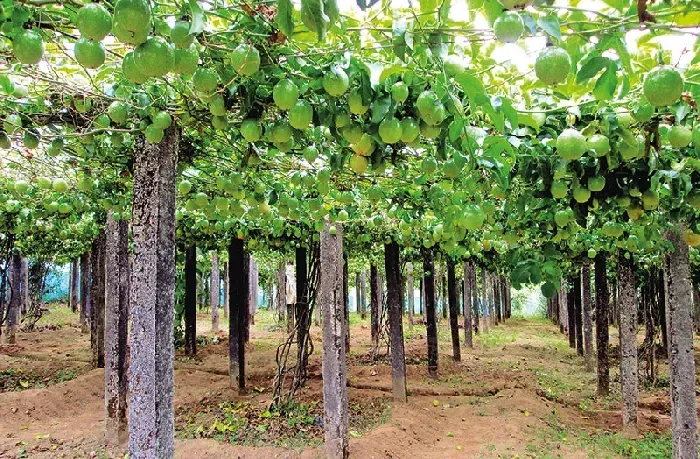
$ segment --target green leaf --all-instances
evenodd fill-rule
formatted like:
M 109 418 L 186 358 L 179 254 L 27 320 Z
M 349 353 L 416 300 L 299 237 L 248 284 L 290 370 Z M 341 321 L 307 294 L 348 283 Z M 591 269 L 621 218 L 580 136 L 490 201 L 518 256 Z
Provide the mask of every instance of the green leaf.
M 324 11 L 324 4 L 322 0 L 301 0 L 301 16 L 302 22 L 306 25 L 308 29 L 316 34 L 319 41 L 322 41 L 325 37 L 328 28 L 330 24 L 330 20 Z
M 204 30 L 205 20 L 204 13 L 201 7 L 196 0 L 189 0 L 189 3 L 191 15 L 191 23 L 189 33 L 190 35 L 194 35 L 200 33 Z
M 479 79 L 472 75 L 466 72 L 463 72 L 455 76 L 455 81 L 459 83 L 465 93 L 470 100 L 473 100 L 477 94 L 484 94 L 485 90 L 483 85 Z
M 337 3 L 337 0 L 323 0 L 324 12 L 329 19 L 329 23 L 328 28 L 332 27 L 337 21 L 339 19 L 340 13 Z
M 385 96 L 374 101 L 371 108 L 372 113 L 371 123 L 377 123 L 381 122 L 389 111 L 392 101 L 391 96 Z
M 501 132 L 503 132 L 505 125 L 504 117 L 502 113 L 496 112 L 492 105 L 490 101 L 486 95 L 482 93 L 475 96 L 473 103 L 478 106 L 482 107 L 484 111 L 489 117 L 495 128 Z
M 599 56 L 595 56 L 582 65 L 576 76 L 576 83 L 579 84 L 591 78 L 596 75 L 599 71 L 606 67 L 610 62 L 610 58 L 606 57 Z
M 449 18 L 449 13 L 451 5 L 451 0 L 442 0 L 438 10 L 438 17 L 441 22 L 446 22 Z
M 518 113 L 518 124 L 521 125 L 531 127 L 538 133 L 540 128 L 539 124 L 533 116 L 529 114 L 525 113 Z
M 558 17 L 555 12 L 548 15 L 537 19 L 537 24 L 542 28 L 544 32 L 559 41 L 561 40 L 561 28 Z
M 503 5 L 496 0 L 484 0 L 483 5 L 484 12 L 487 20 L 490 26 L 492 26 L 496 18 L 498 18 L 503 12 Z
M 593 90 L 593 94 L 596 100 L 602 100 L 606 101 L 612 99 L 618 84 L 618 80 L 616 72 L 617 68 L 615 64 L 610 62 L 606 70 L 597 81 Z
M 518 127 L 518 113 L 513 107 L 511 103 L 508 99 L 499 98 L 500 100 L 500 105 L 497 110 L 502 113 L 508 121 L 512 130 Z M 496 106 L 494 105 L 492 97 L 492 105 Z
M 420 12 L 422 13 L 426 13 L 433 12 L 437 9 L 438 5 L 438 0 L 420 0 Z
M 622 12 L 626 5 L 627 3 L 627 5 L 630 3 L 623 0 L 603 0 L 604 3 L 620 12 Z
M 293 15 L 294 7 L 291 0 L 278 0 L 277 11 L 275 17 L 275 22 L 282 33 L 289 37 L 293 35 L 294 27 Z
M 455 118 L 450 124 L 448 128 L 448 135 L 451 142 L 456 142 L 460 137 L 463 133 L 463 129 L 464 125 L 463 120 L 459 118 Z
M 381 83 L 393 74 L 404 72 L 407 68 L 402 65 L 390 65 L 392 66 L 385 67 L 380 74 L 378 82 Z
M 11 95 L 13 94 L 15 89 L 13 81 L 5 74 L 0 74 L 0 89 L 4 94 Z

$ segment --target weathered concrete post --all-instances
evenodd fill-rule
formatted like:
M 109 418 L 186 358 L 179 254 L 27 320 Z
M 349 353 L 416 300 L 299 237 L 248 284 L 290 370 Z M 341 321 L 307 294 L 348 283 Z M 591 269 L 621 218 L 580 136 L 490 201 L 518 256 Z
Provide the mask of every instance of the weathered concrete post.
M 344 319 L 342 227 L 337 223 L 333 226 L 327 221 L 320 237 L 320 252 L 321 262 L 320 277 L 319 304 L 323 309 L 323 336 L 322 369 L 323 380 L 325 444 L 326 456 L 331 459 L 343 459 L 349 457 L 348 406 L 347 377 L 344 331 Z

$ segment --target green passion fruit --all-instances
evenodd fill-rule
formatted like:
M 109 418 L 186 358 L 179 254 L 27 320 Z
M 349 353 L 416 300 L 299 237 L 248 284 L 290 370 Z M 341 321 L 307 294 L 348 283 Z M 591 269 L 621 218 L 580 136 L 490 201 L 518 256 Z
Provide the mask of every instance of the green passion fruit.
M 589 150 L 594 157 L 601 157 L 607 155 L 611 150 L 610 142 L 607 136 L 600 134 L 594 134 L 587 139 L 587 150 Z
M 684 83 L 680 73 L 671 67 L 667 66 L 661 66 L 654 69 L 647 74 L 643 83 L 643 91 L 644 95 L 651 105 L 658 107 L 671 105 L 678 101 L 682 93 Z
M 172 71 L 175 74 L 185 75 L 194 73 L 198 67 L 199 54 L 194 44 L 189 47 L 184 49 L 177 48 L 173 51 L 174 61 Z
M 181 20 L 177 20 L 170 31 L 170 40 L 176 48 L 181 49 L 186 49 L 190 47 L 193 43 L 194 39 L 194 35 L 190 34 L 191 25 L 189 21 Z
M 516 12 L 510 11 L 506 11 L 499 16 L 494 22 L 493 27 L 496 39 L 502 43 L 515 43 L 522 35 L 524 31 L 524 26 L 521 16 Z
M 391 90 L 391 95 L 393 100 L 400 103 L 406 101 L 409 96 L 409 89 L 407 85 L 402 81 L 398 81 L 392 85 Z
M 260 55 L 258 50 L 254 46 L 247 44 L 241 44 L 236 47 L 231 55 L 231 63 L 235 71 L 240 75 L 247 76 L 251 76 L 258 72 L 260 65 Z
M 587 187 L 590 191 L 595 192 L 600 192 L 605 188 L 606 180 L 605 176 L 598 176 L 594 177 L 590 177 L 588 180 Z
M 88 39 L 83 37 L 77 41 L 74 47 L 74 55 L 77 62 L 85 68 L 95 69 L 101 66 L 105 61 L 105 49 L 101 42 Z
M 567 196 L 568 192 L 568 187 L 567 183 L 561 180 L 554 180 L 550 188 L 550 191 L 554 199 L 561 199 Z
M 107 110 L 107 114 L 114 123 L 121 124 L 127 121 L 128 115 L 128 106 L 124 102 L 118 101 L 113 101 L 109 106 Z
M 122 30 L 135 33 L 142 34 L 146 31 L 150 31 L 151 25 L 151 9 L 148 0 L 118 0 L 114 6 L 114 11 L 113 22 L 119 24 Z
M 174 55 L 172 46 L 164 39 L 156 36 L 148 38 L 145 42 L 136 47 L 134 51 L 134 62 L 138 70 L 144 75 L 150 77 L 160 77 L 170 72 L 174 66 Z
M 122 61 L 122 71 L 125 78 L 129 81 L 135 84 L 142 84 L 148 80 L 148 76 L 144 75 L 136 66 L 134 59 L 134 53 L 131 51 L 127 53 Z
M 420 134 L 420 125 L 414 118 L 410 117 L 405 117 L 401 119 L 401 136 L 400 140 L 406 144 L 410 144 L 416 140 Z
M 333 65 L 328 72 L 325 73 L 322 80 L 322 85 L 325 91 L 331 96 L 336 97 L 340 96 L 346 92 L 349 87 L 349 77 L 341 67 L 337 65 Z
M 564 82 L 570 73 L 572 64 L 569 54 L 562 48 L 554 46 L 550 46 L 540 53 L 537 58 L 535 64 L 535 72 L 538 79 L 545 84 L 550 85 L 555 85 Z
M 86 38 L 90 40 L 99 41 L 103 39 L 109 34 L 112 29 L 112 16 L 105 7 L 98 3 L 89 3 L 79 9 L 76 21 L 76 25 L 82 37 Z
M 296 129 L 302 130 L 307 129 L 313 120 L 314 111 L 310 103 L 305 100 L 298 100 L 289 112 L 289 124 Z
M 218 86 L 218 74 L 214 70 L 204 67 L 199 67 L 194 73 L 192 80 L 193 85 L 196 90 L 205 94 L 210 94 L 214 92 Z
M 356 173 L 361 174 L 365 172 L 368 168 L 369 162 L 367 158 L 360 155 L 354 154 L 350 156 L 349 164 L 351 169 Z
M 562 158 L 570 161 L 580 159 L 587 150 L 587 143 L 586 139 L 578 130 L 571 128 L 567 128 L 559 134 L 556 144 L 557 151 Z
M 106 8 L 98 3 L 89 3 L 78 10 L 78 15 L 76 19 L 76 26 L 82 37 L 95 41 L 99 41 L 106 37 L 112 29 L 112 16 Z
M 34 65 L 39 63 L 43 56 L 44 50 L 44 44 L 41 35 L 36 31 L 29 29 L 25 29 L 15 35 L 12 45 L 13 53 L 18 60 L 23 64 Z
M 382 141 L 388 144 L 392 144 L 397 142 L 401 139 L 402 135 L 402 129 L 401 122 L 396 118 L 392 116 L 387 116 L 379 125 L 378 132 L 380 137 Z
M 671 128 L 668 134 L 668 138 L 670 145 L 674 148 L 684 148 L 688 146 L 691 142 L 693 136 L 693 132 L 688 128 L 684 126 L 676 125 Z
M 273 99 L 277 107 L 282 110 L 288 110 L 294 107 L 299 97 L 299 89 L 293 81 L 287 78 L 283 78 L 273 88 Z
M 247 142 L 256 142 L 260 140 L 261 136 L 261 127 L 258 121 L 251 119 L 247 119 L 242 122 L 240 129 L 241 134 Z

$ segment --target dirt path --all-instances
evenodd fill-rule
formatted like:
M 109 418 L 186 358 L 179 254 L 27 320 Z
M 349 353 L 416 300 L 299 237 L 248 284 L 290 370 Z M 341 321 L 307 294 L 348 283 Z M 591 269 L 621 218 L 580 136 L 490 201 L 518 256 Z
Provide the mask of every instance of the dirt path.
M 440 327 L 440 374 L 437 379 L 429 378 L 425 363 L 425 329 L 419 325 L 406 332 L 407 369 L 410 399 L 407 404 L 394 406 L 390 396 L 390 367 L 385 358 L 373 363 L 367 357 L 370 341 L 366 322 L 353 325 L 349 372 L 351 419 L 351 456 L 361 458 L 394 458 L 589 457 L 600 446 L 585 439 L 618 429 L 619 412 L 615 394 L 603 400 L 593 398 L 595 375 L 584 371 L 582 363 L 553 326 L 539 321 L 514 320 L 486 335 L 476 337 L 475 349 L 464 352 L 461 364 L 451 361 L 448 329 Z M 77 328 L 69 325 L 57 330 L 20 334 L 17 346 L 0 346 L 0 372 L 5 375 L 14 371 L 46 375 L 28 390 L 0 392 L 0 457 L 122 457 L 123 449 L 102 449 L 104 371 L 88 369 L 89 341 Z M 199 348 L 197 359 L 176 357 L 176 423 L 178 427 L 177 458 L 220 458 L 323 457 L 321 427 L 311 425 L 283 441 L 267 442 L 264 434 L 247 438 L 243 445 L 232 445 L 205 434 L 221 409 L 244 409 L 259 413 L 269 405 L 276 347 L 283 336 L 270 317 L 261 312 L 248 349 L 249 394 L 240 397 L 228 388 L 226 340 Z M 666 432 L 670 423 L 668 399 L 663 389 L 642 392 L 641 430 Z M 313 417 L 322 412 L 320 365 L 318 345 L 309 366 L 309 382 L 297 398 Z M 68 368 L 76 372 L 68 381 L 58 382 L 50 375 Z M 207 318 L 200 317 L 200 333 L 207 334 Z M 320 330 L 313 328 L 314 341 L 319 343 Z M 620 457 L 615 451 L 594 457 Z

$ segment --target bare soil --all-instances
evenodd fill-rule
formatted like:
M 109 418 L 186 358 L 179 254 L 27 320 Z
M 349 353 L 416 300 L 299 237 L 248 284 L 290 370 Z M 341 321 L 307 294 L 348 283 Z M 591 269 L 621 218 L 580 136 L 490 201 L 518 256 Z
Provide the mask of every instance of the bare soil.
M 613 450 L 602 453 L 593 438 L 620 430 L 619 381 L 616 370 L 612 374 L 613 395 L 605 398 L 595 398 L 595 373 L 585 371 L 583 363 L 553 325 L 537 320 L 514 319 L 476 337 L 474 350 L 463 350 L 463 362 L 453 362 L 447 324 L 440 324 L 440 367 L 437 379 L 427 375 L 425 326 L 405 324 L 409 402 L 395 405 L 391 398 L 391 371 L 387 358 L 370 359 L 369 323 L 352 317 L 349 375 L 351 422 L 350 457 L 367 458 L 627 457 Z M 217 336 L 211 334 L 207 314 L 199 315 L 198 331 L 210 344 L 199 347 L 196 359 L 176 354 L 176 449 L 178 458 L 310 458 L 323 457 L 322 390 L 320 359 L 320 328 L 313 326 L 312 333 L 315 351 L 310 360 L 309 380 L 298 395 L 291 413 L 270 412 L 271 388 L 276 366 L 274 353 L 285 334 L 270 314 L 261 310 L 251 331 L 251 341 L 247 347 L 248 394 L 240 395 L 228 387 L 226 322 Z M 0 392 L 0 458 L 123 457 L 126 448 L 103 448 L 104 371 L 89 368 L 89 337 L 81 333 L 76 320 L 58 326 L 56 330 L 19 333 L 17 345 L 0 345 L 0 383 L 10 381 Z M 667 433 L 670 426 L 670 406 L 667 387 L 643 388 L 640 397 L 640 436 L 649 433 Z M 245 421 L 245 429 L 236 429 L 235 422 Z

